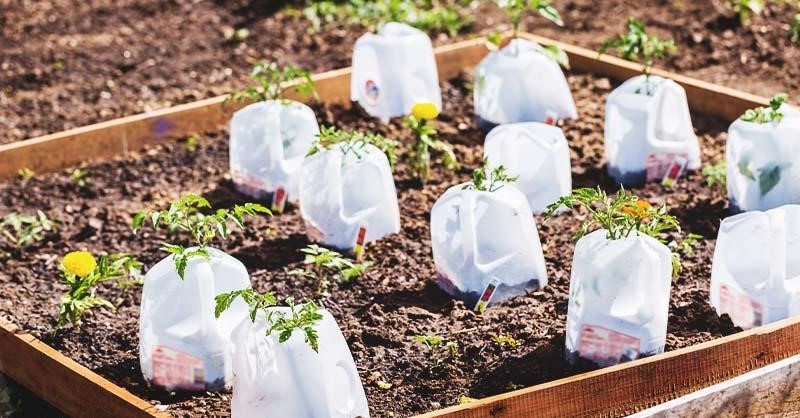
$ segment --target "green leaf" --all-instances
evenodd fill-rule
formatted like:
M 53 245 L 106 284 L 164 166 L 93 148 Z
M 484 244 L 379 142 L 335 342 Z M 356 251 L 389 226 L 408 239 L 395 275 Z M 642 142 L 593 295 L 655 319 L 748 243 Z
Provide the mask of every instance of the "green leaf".
M 548 57 L 561 66 L 569 71 L 570 67 L 569 58 L 565 51 L 557 45 L 554 44 L 544 45 L 543 50 Z
M 749 161 L 745 159 L 743 159 L 739 161 L 738 166 L 739 172 L 745 177 L 751 180 L 756 181 L 754 173 L 750 170 L 749 165 Z
M 781 176 L 782 166 L 774 166 L 774 167 L 765 171 L 762 171 L 759 177 L 759 187 L 761 196 L 765 196 L 768 193 L 781 181 Z

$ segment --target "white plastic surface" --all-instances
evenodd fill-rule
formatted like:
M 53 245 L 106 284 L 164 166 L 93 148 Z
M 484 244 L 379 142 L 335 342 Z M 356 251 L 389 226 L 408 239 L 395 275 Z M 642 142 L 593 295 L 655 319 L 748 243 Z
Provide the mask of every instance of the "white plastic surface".
M 532 211 L 537 214 L 544 212 L 549 204 L 570 193 L 572 185 L 569 149 L 566 138 L 560 128 L 543 123 L 529 122 L 512 124 L 500 125 L 491 130 L 486 138 L 484 146 L 484 156 L 488 158 L 492 165 L 503 165 L 511 176 L 519 176 L 515 186 L 525 194 Z
M 388 122 L 390 118 L 410 114 L 413 104 L 424 101 L 435 103 L 438 109 L 442 109 L 442 103 L 438 77 L 438 72 L 431 41 L 426 33 L 405 24 L 391 22 L 382 26 L 377 34 L 368 33 L 359 38 L 354 46 L 351 83 L 351 99 L 357 102 L 371 115 L 379 118 L 384 122 Z
M 394 181 L 388 159 L 382 151 L 368 143 L 362 148 L 344 153 L 341 144 L 331 149 L 317 153 L 305 159 L 301 169 L 299 193 L 301 214 L 306 224 L 307 232 L 310 240 L 340 249 L 347 250 L 354 248 L 361 229 L 365 229 L 364 244 L 400 231 L 400 221 L 399 208 Z
M 437 201 L 431 211 L 431 242 L 438 283 L 442 289 L 454 296 L 464 299 L 469 307 L 473 307 L 492 279 L 496 278 L 500 283 L 493 295 L 493 303 L 534 290 L 547 285 L 547 276 L 542 249 L 536 225 L 525 195 L 512 185 L 507 185 L 494 192 L 463 190 L 465 183 L 449 188 Z
M 651 237 L 634 232 L 626 238 L 615 240 L 607 240 L 607 230 L 597 230 L 583 237 L 576 244 L 571 275 L 566 336 L 566 347 L 569 361 L 575 363 L 579 357 L 593 362 L 603 367 L 634 359 L 644 354 L 656 354 L 664 351 L 666 337 L 672 269 L 671 252 L 667 247 Z
M 140 359 L 143 375 L 150 384 L 167 390 L 206 391 L 216 391 L 230 385 L 231 377 L 230 358 L 226 351 L 232 330 L 247 313 L 247 306 L 239 300 L 217 320 L 214 315 L 215 295 L 251 286 L 249 276 L 243 264 L 234 258 L 216 249 L 209 248 L 211 259 L 195 257 L 190 259 L 183 280 L 178 276 L 172 256 L 163 259 L 147 272 L 144 282 L 140 316 Z
M 521 39 L 513 39 L 505 48 L 491 53 L 483 59 L 476 69 L 476 86 L 474 92 L 474 104 L 477 117 L 490 124 L 502 124 L 520 122 L 544 122 L 550 113 L 558 119 L 573 119 L 577 117 L 577 112 L 568 83 L 559 65 L 544 53 L 541 46 L 534 42 Z
M 742 213 L 724 219 L 720 226 L 713 259 L 710 294 L 711 303 L 719 314 L 727 313 L 735 325 L 746 329 L 780 320 L 799 313 L 798 298 L 800 290 L 800 205 L 786 205 L 766 212 L 756 211 Z
M 229 155 L 232 178 L 237 190 L 257 199 L 263 199 L 270 193 L 274 193 L 278 188 L 282 188 L 289 199 L 297 199 L 297 172 L 319 130 L 316 118 L 311 108 L 298 102 L 265 101 L 251 104 L 236 112 L 231 120 L 230 150 Z
M 762 124 L 742 121 L 738 118 L 729 128 L 726 149 L 728 198 L 734 211 L 766 210 L 789 204 L 800 204 L 800 112 L 785 105 L 781 109 L 785 115 L 782 121 Z M 752 174 L 751 178 L 745 175 L 748 170 Z
M 323 319 L 315 328 L 319 334 L 319 354 L 305 343 L 303 333 L 297 329 L 285 343 L 279 343 L 277 333 L 266 336 L 267 322 L 263 313 L 258 314 L 255 324 L 247 316 L 233 332 L 232 350 L 234 379 L 232 403 L 232 417 L 238 418 L 340 418 L 369 417 L 367 401 L 354 361 L 344 338 L 334 318 L 327 311 L 323 311 Z M 277 311 L 288 312 L 288 308 L 272 308 Z
M 701 165 L 699 143 L 694 132 L 684 89 L 674 81 L 651 75 L 648 86 L 644 74 L 628 80 L 610 93 L 606 103 L 605 126 L 604 131 L 605 153 L 609 174 L 624 185 L 637 186 L 649 181 L 662 181 L 670 164 L 676 157 L 687 159 L 687 169 L 698 169 Z

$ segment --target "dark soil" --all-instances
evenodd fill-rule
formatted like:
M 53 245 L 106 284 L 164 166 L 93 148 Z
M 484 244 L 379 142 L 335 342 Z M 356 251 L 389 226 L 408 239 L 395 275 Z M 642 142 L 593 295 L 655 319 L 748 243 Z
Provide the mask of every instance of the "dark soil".
M 369 245 L 365 258 L 375 263 L 365 277 L 350 285 L 334 287 L 323 303 L 335 316 L 349 344 L 365 386 L 373 417 L 406 416 L 455 404 L 461 395 L 479 398 L 568 376 L 583 370 L 568 368 L 564 358 L 564 332 L 573 244 L 571 238 L 579 226 L 576 217 L 568 213 L 544 223 L 537 217 L 550 283 L 539 291 L 508 300 L 479 316 L 461 302 L 452 300 L 433 283 L 434 271 L 430 248 L 429 219 L 432 204 L 449 186 L 465 181 L 481 161 L 484 133 L 476 130 L 468 75 L 443 83 L 444 109 L 438 126 L 444 140 L 454 143 L 464 168 L 455 173 L 443 170 L 437 160 L 426 188 L 418 188 L 404 159 L 407 146 L 401 148 L 401 162 L 394 173 L 402 215 L 402 232 Z M 43 210 L 62 225 L 56 234 L 5 263 L 0 275 L 0 312 L 60 351 L 134 393 L 153 402 L 166 405 L 177 416 L 228 416 L 231 395 L 188 395 L 148 390 L 139 370 L 137 342 L 139 289 L 124 294 L 112 287 L 103 287 L 99 293 L 120 306 L 115 312 L 99 310 L 89 315 L 80 331 L 68 329 L 51 337 L 62 286 L 57 283 L 59 258 L 68 251 L 83 248 L 96 252 L 131 252 L 149 267 L 165 256 L 158 248 L 167 235 L 146 229 L 136 237 L 128 230 L 132 213 L 144 208 L 161 208 L 185 192 L 201 193 L 222 208 L 247 199 L 235 191 L 228 175 L 227 132 L 205 133 L 200 148 L 192 153 L 183 143 L 162 145 L 127 158 L 87 165 L 91 180 L 87 187 L 78 187 L 65 172 L 0 185 L 0 212 Z M 666 202 L 686 230 L 704 235 L 694 253 L 685 256 L 683 274 L 673 282 L 666 350 L 672 350 L 737 332 L 726 317 L 720 319 L 708 303 L 710 268 L 717 226 L 728 210 L 723 191 L 708 188 L 699 173 L 691 173 L 671 190 L 652 183 L 634 192 L 654 203 Z M 298 209 L 292 207 L 284 214 L 256 220 L 248 232 L 234 234 L 229 241 L 217 245 L 246 264 L 256 289 L 273 291 L 280 296 L 314 296 L 315 284 L 287 272 L 300 266 L 302 258 L 298 250 L 308 244 Z M 603 102 L 613 86 L 608 79 L 573 73 L 569 78 L 581 119 L 562 124 L 570 145 L 575 187 L 599 185 L 614 190 L 603 166 Z M 316 105 L 319 122 L 353 129 L 374 130 L 408 144 L 411 136 L 399 119 L 385 126 L 353 109 Z M 702 144 L 704 161 L 713 163 L 723 156 L 726 123 L 697 113 L 692 117 Z M 410 338 L 417 334 L 436 334 L 458 343 L 459 353 L 434 374 L 429 370 L 427 350 Z M 493 341 L 492 334 L 508 334 L 522 344 L 517 348 L 503 347 Z M 379 389 L 377 380 L 393 383 L 391 389 Z
M 20 1 L 0 0 L 0 144 L 226 93 L 247 83 L 247 75 L 254 62 L 261 59 L 301 65 L 315 72 L 349 66 L 352 44 L 366 29 L 333 27 L 311 34 L 309 24 L 296 9 L 300 1 L 219 0 L 57 1 Z M 674 37 L 680 50 L 664 66 L 686 74 L 766 96 L 782 91 L 798 96 L 800 92 L 800 46 L 790 44 L 785 36 L 792 13 L 791 6 L 771 2 L 762 16 L 757 16 L 744 28 L 723 0 L 697 1 L 651 0 L 562 0 L 556 3 L 566 24 L 560 29 L 535 14 L 524 19 L 527 30 L 597 50 L 603 40 L 621 32 L 628 15 L 639 17 L 658 35 Z M 509 29 L 506 18 L 489 2 L 474 2 L 475 34 Z M 242 44 L 225 40 L 225 28 L 248 28 L 251 34 Z M 433 34 L 436 45 L 453 41 L 444 34 Z M 472 36 L 465 32 L 459 38 Z

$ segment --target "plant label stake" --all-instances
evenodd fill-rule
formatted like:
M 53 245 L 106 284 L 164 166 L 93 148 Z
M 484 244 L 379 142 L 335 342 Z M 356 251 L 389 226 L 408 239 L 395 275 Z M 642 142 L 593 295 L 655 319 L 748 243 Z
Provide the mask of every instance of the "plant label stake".
M 474 310 L 482 314 L 486 309 L 492 298 L 496 289 L 499 285 L 500 281 L 497 277 L 493 276 L 490 280 L 483 292 L 480 298 L 475 306 Z
M 361 260 L 363 256 L 364 250 L 365 245 L 364 245 L 366 234 L 366 228 L 362 226 L 359 229 L 354 249 L 354 253 L 356 260 Z
M 662 185 L 669 187 L 673 187 L 679 178 L 682 174 L 688 162 L 688 159 L 682 156 L 676 156 L 671 162 L 662 181 Z
M 284 188 L 278 187 L 273 194 L 272 211 L 276 213 L 282 213 L 285 207 L 286 199 L 286 192 Z
M 544 122 L 545 123 L 549 125 L 556 126 L 558 121 L 558 114 L 555 112 L 551 110 L 547 110 Z

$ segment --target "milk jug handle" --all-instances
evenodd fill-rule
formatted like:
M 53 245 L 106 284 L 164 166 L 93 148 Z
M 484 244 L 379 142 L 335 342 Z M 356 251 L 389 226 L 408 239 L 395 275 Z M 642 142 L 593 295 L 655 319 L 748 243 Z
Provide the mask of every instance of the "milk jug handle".
M 689 141 L 694 134 L 693 132 L 686 132 L 687 135 L 680 141 L 670 141 L 657 137 L 656 132 L 657 121 L 665 111 L 673 111 L 669 109 L 662 109 L 667 95 L 678 95 L 682 100 L 677 101 L 680 103 L 686 103 L 686 95 L 682 88 L 673 81 L 665 79 L 657 89 L 652 99 L 651 107 L 652 108 L 648 114 L 648 120 L 647 129 L 649 142 L 661 152 L 668 153 L 689 153 Z M 681 113 L 684 117 L 690 117 L 686 113 L 687 111 L 683 105 L 677 111 Z
M 197 260 L 193 263 L 194 267 L 191 271 L 192 274 L 187 274 L 185 280 L 194 280 L 198 288 L 201 320 L 200 322 L 202 336 L 216 335 L 218 328 L 217 321 L 214 315 L 215 285 L 214 280 L 214 274 L 209 260 Z
M 466 190 L 462 192 L 462 200 L 459 212 L 459 217 L 460 229 L 463 241 L 462 251 L 465 259 L 469 260 L 474 259 L 477 254 L 476 227 L 474 220 L 475 202 L 477 197 L 475 192 Z

